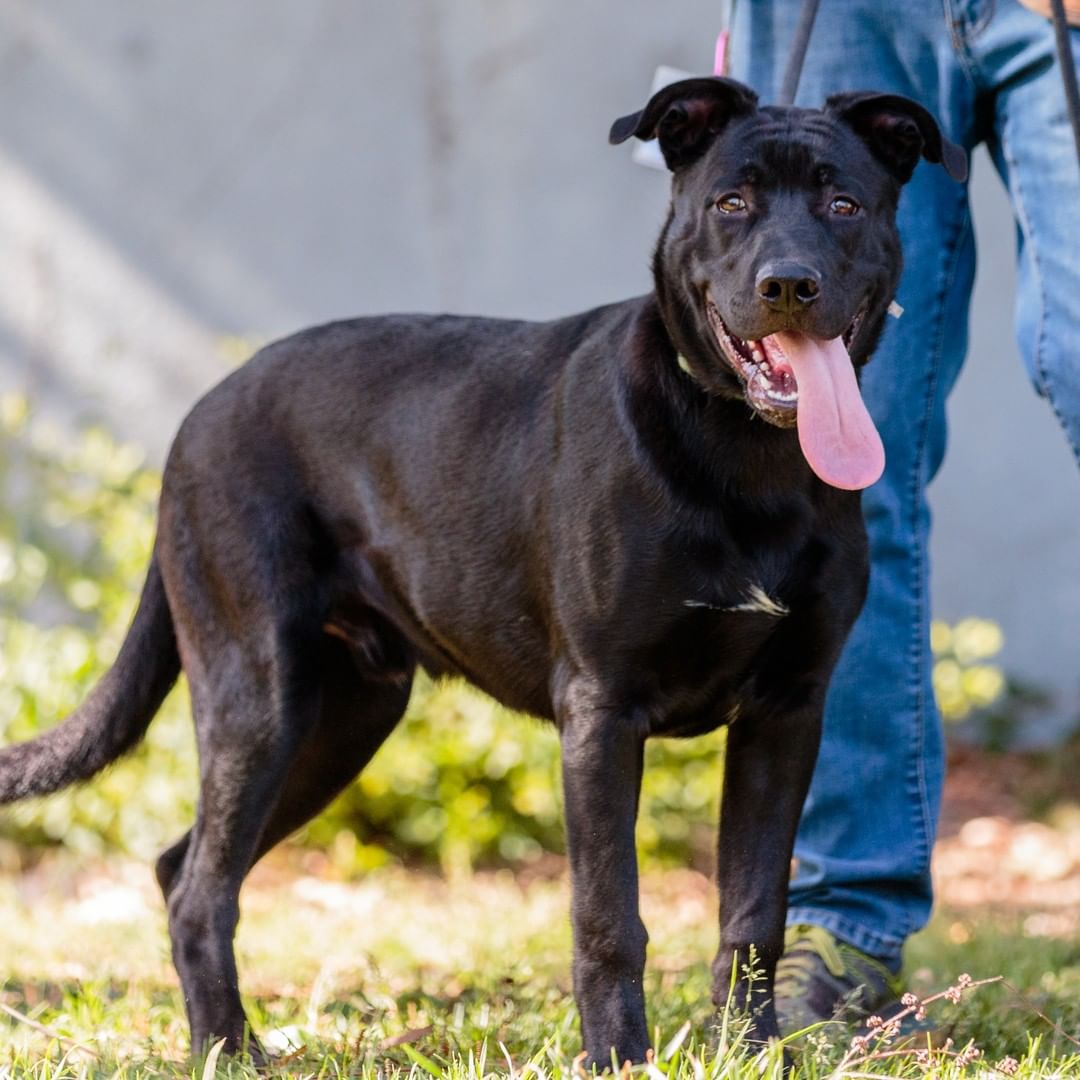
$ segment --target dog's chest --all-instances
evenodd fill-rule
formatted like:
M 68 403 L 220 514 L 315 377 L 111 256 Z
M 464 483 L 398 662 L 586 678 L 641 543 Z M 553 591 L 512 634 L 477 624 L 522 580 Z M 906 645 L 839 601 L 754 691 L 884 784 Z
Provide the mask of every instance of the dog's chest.
M 730 547 L 686 559 L 663 611 L 641 637 L 637 670 L 647 673 L 641 685 L 649 714 L 655 718 L 654 733 L 692 734 L 732 719 L 742 691 L 786 629 L 797 625 L 808 598 L 816 593 L 813 559 L 807 559 L 805 544 L 786 547 L 766 547 L 751 553 L 733 551 Z
M 735 615 L 763 615 L 773 619 L 782 618 L 790 614 L 790 607 L 780 595 L 781 590 L 775 586 L 767 587 L 761 581 L 777 575 L 754 574 L 746 574 L 743 584 L 733 587 L 727 582 L 721 589 L 708 582 L 702 587 L 686 590 L 695 594 L 682 600 L 682 604 L 685 608 L 696 611 Z
M 743 565 L 737 564 L 720 573 L 691 575 L 678 595 L 678 609 L 663 624 L 661 654 L 670 657 L 682 657 L 685 663 L 683 678 L 690 682 L 711 682 L 718 678 L 738 678 L 769 639 L 792 618 L 792 610 L 802 591 L 793 579 L 788 566 L 749 560 Z
M 707 626 L 730 628 L 770 627 L 790 614 L 792 605 L 812 581 L 821 562 L 813 555 L 818 545 L 806 519 L 799 521 L 794 515 L 785 520 L 754 522 L 753 528 L 747 527 L 745 516 L 730 524 L 727 532 L 716 540 L 690 547 L 678 564 L 681 570 L 678 597 L 683 614 L 699 616 L 692 620 L 698 629 Z

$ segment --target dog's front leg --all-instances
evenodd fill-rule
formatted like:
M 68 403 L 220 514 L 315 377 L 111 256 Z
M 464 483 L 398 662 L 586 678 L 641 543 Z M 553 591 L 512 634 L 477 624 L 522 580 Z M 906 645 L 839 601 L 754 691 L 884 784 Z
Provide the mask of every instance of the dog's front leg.
M 584 1043 L 591 1063 L 601 1068 L 611 1065 L 613 1049 L 618 1061 L 642 1061 L 649 1045 L 644 1012 L 643 974 L 647 935 L 638 911 L 638 878 L 635 845 L 635 825 L 642 770 L 644 738 L 632 715 L 602 707 L 595 692 L 579 681 L 564 694 L 559 714 L 567 839 L 571 874 L 574 951 L 573 971 L 575 996 L 581 1018 Z
M 720 903 L 720 947 L 713 965 L 713 1001 L 721 1009 L 730 1001 L 738 1008 L 749 1007 L 752 1017 L 750 1039 L 763 1040 L 779 1035 L 773 1002 L 773 982 L 776 964 L 783 950 L 788 885 L 795 834 L 816 759 L 820 737 L 823 692 L 811 691 L 812 702 L 803 701 L 799 707 L 775 707 L 742 715 L 729 730 L 726 750 L 718 860 Z

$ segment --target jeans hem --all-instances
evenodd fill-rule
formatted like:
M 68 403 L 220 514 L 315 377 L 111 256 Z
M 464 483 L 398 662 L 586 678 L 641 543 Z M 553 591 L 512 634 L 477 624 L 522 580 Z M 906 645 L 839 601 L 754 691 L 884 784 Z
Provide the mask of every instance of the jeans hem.
M 787 914 L 787 925 L 811 924 L 826 929 L 842 940 L 885 964 L 894 973 L 900 972 L 904 940 L 866 928 L 831 910 L 807 907 L 790 907 Z

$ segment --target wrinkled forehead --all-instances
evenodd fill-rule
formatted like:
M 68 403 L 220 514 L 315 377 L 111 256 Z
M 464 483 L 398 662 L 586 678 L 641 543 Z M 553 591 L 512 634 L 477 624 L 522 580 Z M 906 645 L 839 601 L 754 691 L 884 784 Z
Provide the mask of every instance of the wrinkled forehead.
M 872 157 L 855 134 L 847 125 L 818 109 L 768 106 L 743 121 L 732 125 L 726 137 L 717 140 L 711 165 L 713 170 L 760 173 L 762 182 L 801 183 L 813 180 L 823 167 L 838 173 L 850 173 L 872 165 Z

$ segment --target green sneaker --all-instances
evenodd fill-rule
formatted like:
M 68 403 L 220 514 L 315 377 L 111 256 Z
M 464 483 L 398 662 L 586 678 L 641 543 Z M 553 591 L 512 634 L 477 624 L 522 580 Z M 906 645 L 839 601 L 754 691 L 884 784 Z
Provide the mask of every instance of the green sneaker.
M 891 972 L 885 964 L 837 938 L 824 928 L 812 925 L 797 925 L 786 928 L 785 950 L 777 965 L 775 980 L 775 1006 L 781 1035 L 788 1036 L 824 1021 L 852 1022 L 874 1014 L 884 1015 L 897 1011 L 902 986 L 899 977 Z

